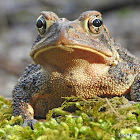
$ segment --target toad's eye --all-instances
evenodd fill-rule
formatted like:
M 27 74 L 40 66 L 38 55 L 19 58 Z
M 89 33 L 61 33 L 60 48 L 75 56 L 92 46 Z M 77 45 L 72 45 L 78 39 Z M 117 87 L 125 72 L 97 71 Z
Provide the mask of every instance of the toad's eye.
M 47 26 L 46 19 L 42 14 L 41 17 L 40 15 L 36 22 L 36 27 L 40 35 L 43 36 L 45 35 Z
M 103 25 L 102 19 L 95 17 L 93 19 L 93 17 L 89 19 L 88 22 L 88 27 L 90 31 L 91 32 L 95 34 L 101 33 L 100 32 L 102 28 L 102 23 Z
M 92 21 L 92 25 L 96 27 L 100 27 L 102 25 L 102 21 L 99 19 L 95 19 Z

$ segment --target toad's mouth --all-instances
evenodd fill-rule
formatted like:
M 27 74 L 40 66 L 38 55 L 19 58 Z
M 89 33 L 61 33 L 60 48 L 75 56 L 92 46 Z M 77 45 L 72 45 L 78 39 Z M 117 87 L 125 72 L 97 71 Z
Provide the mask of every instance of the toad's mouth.
M 112 53 L 110 50 L 107 54 L 107 52 L 98 51 L 90 47 L 87 47 L 75 45 L 65 45 L 59 44 L 61 45 L 53 46 L 49 46 L 36 49 L 31 52 L 31 54 L 30 54 L 33 59 L 35 63 L 42 65 L 50 64 L 51 65 L 58 65 L 62 67 L 64 66 L 62 65 L 67 65 L 71 63 L 72 63 L 73 60 L 85 60 L 89 62 L 90 63 L 100 63 L 104 64 L 106 63 L 110 63 L 112 57 Z

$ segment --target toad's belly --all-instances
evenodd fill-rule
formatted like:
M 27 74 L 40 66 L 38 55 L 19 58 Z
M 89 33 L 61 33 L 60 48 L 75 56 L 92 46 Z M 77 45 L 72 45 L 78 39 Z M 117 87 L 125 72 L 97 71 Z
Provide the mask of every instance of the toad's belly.
M 85 78 L 86 75 L 79 75 L 79 78 L 74 78 L 76 77 L 72 74 L 73 73 L 62 76 L 60 73 L 53 73 L 53 74 L 50 78 L 49 82 L 47 83 L 46 88 L 42 90 L 38 93 L 34 95 L 30 101 L 30 105 L 34 108 L 35 117 L 36 116 L 43 118 L 46 117 L 46 114 L 49 110 L 60 106 L 64 100 L 62 97 L 68 97 L 73 95 L 76 96 L 81 97 L 85 99 L 91 98 L 95 95 L 100 96 L 109 96 L 107 95 L 119 96 L 128 93 L 130 88 L 130 85 L 124 85 L 123 81 L 119 83 L 119 81 L 112 80 L 112 77 L 108 76 L 105 76 L 93 78 L 93 76 L 88 76 L 88 78 Z

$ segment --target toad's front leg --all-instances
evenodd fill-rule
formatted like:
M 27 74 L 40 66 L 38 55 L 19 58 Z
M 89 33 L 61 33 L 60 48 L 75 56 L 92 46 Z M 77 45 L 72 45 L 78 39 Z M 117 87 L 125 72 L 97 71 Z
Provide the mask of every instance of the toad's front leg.
M 134 80 L 133 85 L 132 85 L 130 94 L 132 99 L 133 100 L 137 102 L 140 102 L 140 71 L 136 76 Z
M 46 85 L 47 80 L 45 76 L 41 73 L 41 67 L 38 65 L 33 64 L 26 68 L 26 69 L 24 73 L 20 78 L 18 81 L 18 82 L 13 91 L 13 95 L 12 93 L 13 99 L 13 115 L 16 116 L 21 115 L 24 120 L 24 122 L 23 126 L 27 126 L 27 125 L 33 128 L 35 123 L 38 121 L 34 119 L 34 110 L 33 106 L 30 101 L 32 98 L 34 96 L 42 90 Z
M 16 89 L 19 87 L 15 87 L 14 91 L 13 92 L 13 114 L 14 116 L 18 116 L 21 115 L 24 120 L 24 122 L 23 126 L 25 127 L 26 126 L 30 126 L 33 130 L 35 125 L 35 123 L 38 121 L 34 119 L 34 111 L 33 107 L 29 104 L 29 96 L 26 95 L 28 94 L 24 92 L 22 88 L 22 91 L 21 88 L 19 88 L 21 92 L 19 94 L 18 91 L 20 91 Z

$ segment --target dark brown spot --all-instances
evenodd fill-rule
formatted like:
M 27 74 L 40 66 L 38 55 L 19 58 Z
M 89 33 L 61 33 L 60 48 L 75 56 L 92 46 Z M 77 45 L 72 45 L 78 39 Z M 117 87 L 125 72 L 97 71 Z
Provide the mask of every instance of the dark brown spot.
M 71 85 L 67 85 L 68 88 L 72 88 L 72 86 Z

